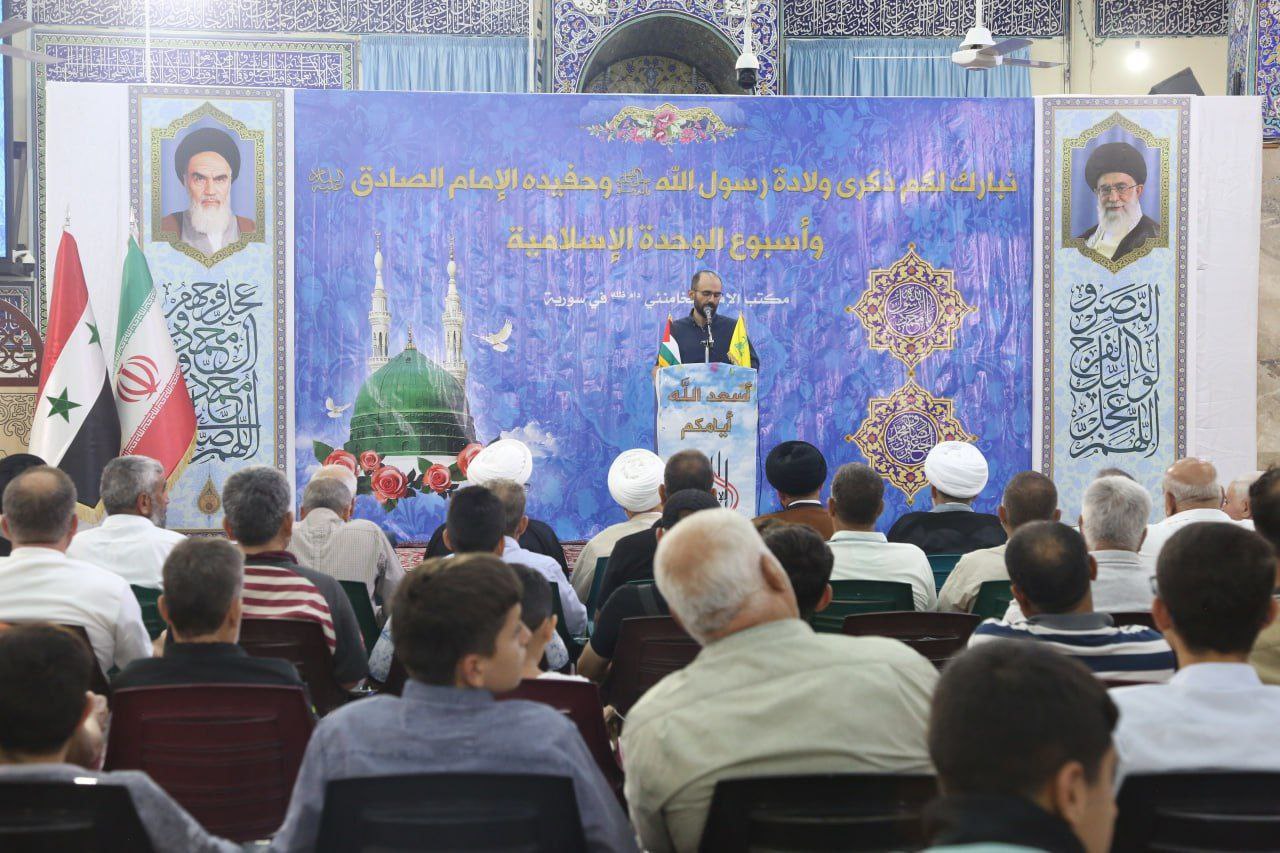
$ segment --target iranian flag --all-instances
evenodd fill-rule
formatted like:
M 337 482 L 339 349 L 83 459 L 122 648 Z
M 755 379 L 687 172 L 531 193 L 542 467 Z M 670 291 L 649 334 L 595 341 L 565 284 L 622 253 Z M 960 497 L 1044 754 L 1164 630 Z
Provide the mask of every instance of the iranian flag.
M 119 452 L 121 431 L 98 327 L 91 305 L 76 242 L 70 232 L 63 230 L 54 267 L 46 340 L 29 446 L 29 451 L 66 472 L 75 484 L 80 505 L 91 512 L 100 505 L 100 477 L 103 466 Z
M 115 363 L 116 403 L 123 439 L 120 449 L 122 455 L 145 455 L 161 462 L 170 480 L 189 459 L 195 444 L 196 416 L 145 257 L 134 238 L 130 237 L 123 270 Z

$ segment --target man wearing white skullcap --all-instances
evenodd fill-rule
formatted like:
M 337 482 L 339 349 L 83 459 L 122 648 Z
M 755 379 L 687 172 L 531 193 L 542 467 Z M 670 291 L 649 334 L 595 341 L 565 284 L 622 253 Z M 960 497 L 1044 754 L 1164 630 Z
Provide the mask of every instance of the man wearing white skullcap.
M 531 478 L 533 467 L 533 455 L 528 446 L 516 439 L 498 439 L 482 449 L 471 461 L 466 470 L 467 485 L 483 485 L 494 480 L 508 480 L 525 486 Z M 519 546 L 525 550 L 548 556 L 556 560 L 565 575 L 569 572 L 562 545 L 553 529 L 543 521 L 529 517 L 527 529 L 518 537 Z M 443 523 L 434 532 L 424 553 L 424 558 L 447 556 L 452 552 L 443 539 L 444 527 Z
M 924 464 L 924 473 L 929 483 L 933 507 L 930 511 L 909 512 L 900 517 L 889 530 L 886 538 L 891 542 L 905 542 L 917 545 L 927 554 L 965 554 L 975 550 L 1002 545 L 1008 537 L 997 516 L 973 511 L 972 502 L 986 486 L 988 477 L 987 461 L 979 449 L 968 442 L 944 441 L 936 445 L 929 451 Z
M 651 528 L 661 516 L 662 502 L 659 492 L 663 479 L 664 463 L 655 453 L 642 449 L 631 449 L 620 454 L 611 465 L 608 476 L 608 486 L 611 495 L 626 513 L 627 520 L 607 527 L 587 542 L 579 556 L 572 575 L 572 584 L 580 599 L 587 602 L 599 559 L 609 557 L 616 543 L 623 537 Z

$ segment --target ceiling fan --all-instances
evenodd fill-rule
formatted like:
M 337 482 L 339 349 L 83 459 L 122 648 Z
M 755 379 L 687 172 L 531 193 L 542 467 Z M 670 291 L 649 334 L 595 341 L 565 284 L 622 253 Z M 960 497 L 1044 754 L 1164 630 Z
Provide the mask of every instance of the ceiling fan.
M 983 0 L 976 0 L 975 13 L 975 25 L 968 30 L 958 50 L 952 53 L 951 58 L 952 62 L 970 71 L 985 70 L 1004 65 L 1021 66 L 1035 68 L 1048 68 L 1060 66 L 1064 63 L 1015 58 L 1006 56 L 1014 51 L 1033 45 L 1031 40 L 1019 38 L 1013 38 L 996 43 L 991 33 L 983 24 Z
M 62 57 L 55 57 L 45 53 L 36 52 L 16 47 L 6 43 L 0 43 L 0 56 L 39 63 L 56 63 L 64 61 Z M 4 39 L 34 27 L 33 22 L 15 19 L 0 20 L 0 39 Z

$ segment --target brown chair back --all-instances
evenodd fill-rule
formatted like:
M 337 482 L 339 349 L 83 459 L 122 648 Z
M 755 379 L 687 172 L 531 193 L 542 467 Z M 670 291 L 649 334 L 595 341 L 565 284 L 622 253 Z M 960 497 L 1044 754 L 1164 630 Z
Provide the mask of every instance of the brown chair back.
M 621 623 L 618 640 L 609 675 L 601 689 L 605 701 L 625 716 L 635 702 L 651 687 L 667 675 L 683 668 L 693 661 L 701 647 L 668 615 L 624 619 Z
M 964 649 L 972 632 L 981 621 L 981 617 L 970 613 L 901 611 L 895 612 L 855 614 L 844 617 L 843 634 L 854 636 L 881 636 L 900 640 L 928 659 L 939 669 L 951 658 Z
M 320 625 L 313 621 L 278 619 L 244 619 L 241 624 L 239 644 L 252 656 L 284 659 L 293 664 L 308 687 L 316 711 L 321 717 L 353 698 L 338 683 L 334 675 L 334 662 Z

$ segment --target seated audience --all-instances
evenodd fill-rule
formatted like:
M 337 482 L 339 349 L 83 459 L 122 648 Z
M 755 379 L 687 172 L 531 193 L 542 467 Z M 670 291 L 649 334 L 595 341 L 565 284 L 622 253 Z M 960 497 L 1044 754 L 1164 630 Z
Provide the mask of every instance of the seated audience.
M 1023 471 L 1011 478 L 1005 488 L 997 516 L 1007 536 L 1011 534 L 1019 527 L 1032 521 L 1056 521 L 1060 519 L 1057 490 L 1052 480 L 1039 472 Z M 1008 581 L 1008 575 L 1004 558 L 1007 543 L 988 548 L 972 551 L 961 557 L 938 593 L 938 610 L 943 611 L 971 611 L 982 584 L 989 581 Z
M 666 601 L 653 583 L 637 584 L 628 583 L 617 589 L 603 605 L 596 620 L 590 640 L 577 661 L 577 672 L 599 683 L 607 676 L 620 634 L 623 620 L 638 617 L 668 615 L 670 611 Z M 654 532 L 658 541 L 679 522 L 693 513 L 719 507 L 719 502 L 711 493 L 696 489 L 688 489 L 671 495 L 664 505 L 663 514 Z
M 43 459 L 36 455 L 24 453 L 18 453 L 6 456 L 0 460 L 0 496 L 10 482 L 23 472 L 33 467 L 42 466 L 46 464 Z M 0 534 L 0 558 L 9 556 L 12 546 L 11 541 Z M 0 512 L 3 511 L 2 499 L 0 499 Z
M 557 584 L 558 592 L 568 631 L 575 637 L 587 634 L 587 614 L 584 604 L 578 599 L 564 569 L 554 560 L 548 556 L 523 549 L 517 540 L 527 527 L 529 520 L 525 514 L 526 496 L 524 486 L 512 480 L 495 479 L 489 482 L 487 488 L 495 494 L 502 503 L 504 514 L 504 536 L 502 556 L 505 563 L 525 565 L 538 571 L 551 583 Z
M 40 466 L 26 470 L 10 482 L 3 494 L 4 515 L 0 520 L 0 529 L 14 545 L 9 557 L 0 559 L 0 622 L 47 622 L 84 627 L 102 673 L 152 654 L 151 640 L 143 623 L 140 607 L 128 583 L 118 575 L 91 564 L 69 558 L 65 553 L 76 531 L 76 489 L 69 476 L 55 467 Z
M 1280 468 L 1272 467 L 1262 474 L 1249 488 L 1250 513 L 1257 531 L 1280 553 Z M 1280 619 L 1265 627 L 1256 640 L 1249 661 L 1265 684 L 1280 685 Z M 1280 590 L 1280 561 L 1278 561 L 1275 587 Z
M 626 761 L 625 795 L 643 847 L 650 851 L 696 851 L 717 780 L 730 777 L 808 773 L 927 773 L 930 769 L 925 740 L 929 701 L 938 672 L 921 656 L 894 639 L 815 634 L 801 619 L 788 576 L 746 519 L 729 509 L 713 509 L 687 518 L 662 537 L 655 556 L 656 582 L 677 619 L 704 648 L 689 666 L 662 679 L 632 707 L 622 734 L 621 749 Z
M 774 447 L 767 456 L 765 468 L 766 478 L 775 491 L 782 510 L 778 512 L 760 516 L 794 524 L 802 524 L 811 527 L 825 539 L 830 539 L 834 532 L 832 520 L 827 508 L 819 498 L 827 473 L 827 463 L 818 448 L 804 441 L 786 441 Z
M 224 530 L 245 555 L 243 607 L 242 619 L 285 619 L 318 622 L 334 660 L 334 677 L 339 684 L 350 689 L 367 674 L 367 657 L 359 627 L 346 594 L 336 579 L 299 564 L 295 556 L 288 550 L 293 528 L 293 492 L 284 473 L 269 466 L 252 466 L 233 473 L 223 485 Z
M 1055 851 L 1059 853 L 1105 853 L 1109 850 L 1116 811 L 1113 781 L 1117 760 L 1112 738 L 1118 711 L 1104 689 L 1080 664 L 1029 643 L 995 643 L 967 651 L 948 663 L 934 693 L 929 730 L 929 749 L 943 797 L 926 811 L 925 826 L 934 851 Z
M 1094 609 L 1099 612 L 1150 611 L 1152 602 L 1151 579 L 1154 575 L 1154 561 L 1139 555 L 1141 544 L 1146 534 L 1151 508 L 1151 498 L 1146 489 L 1131 479 L 1113 476 L 1095 479 L 1084 492 L 1079 527 L 1098 569 L 1092 587 Z
M 50 783 L 116 785 L 126 787 L 155 853 L 200 853 L 204 851 L 240 851 L 242 846 L 210 835 L 143 771 L 98 772 L 68 763 L 68 753 L 72 742 L 93 709 L 93 694 L 88 692 L 94 661 L 80 640 L 65 630 L 46 623 L 13 628 L 0 634 L 0 783 Z M 119 839 L 100 839 L 108 843 Z
M 523 443 L 514 439 L 500 439 L 487 446 L 472 459 L 466 470 L 467 485 L 484 486 L 497 479 L 512 480 L 524 486 L 528 483 L 532 475 L 533 459 L 531 450 Z M 522 549 L 554 558 L 567 576 L 569 571 L 562 544 L 551 526 L 542 521 L 531 518 L 527 527 L 518 539 Z M 446 556 L 452 552 L 443 539 L 445 526 L 441 525 L 434 531 L 424 554 L 425 558 Z
M 1110 616 L 1093 611 L 1090 585 L 1097 568 L 1080 534 L 1060 522 L 1038 521 L 1021 526 L 1011 537 L 1005 556 L 1014 598 L 1026 619 L 988 619 L 979 625 L 969 639 L 970 647 L 995 640 L 1008 639 L 1038 642 L 1084 663 L 1098 678 L 1129 681 L 1166 681 L 1176 668 L 1173 652 L 1158 632 L 1136 625 L 1115 627 Z
M 933 610 L 937 602 L 936 586 L 930 565 L 924 552 L 914 544 L 887 541 L 885 534 L 875 531 L 875 523 L 884 510 L 884 480 L 864 463 L 849 463 L 840 467 L 832 481 L 831 496 L 828 504 L 836 531 L 828 542 L 834 557 L 831 581 L 856 580 L 902 582 L 912 585 L 914 609 L 918 611 Z
M 164 468 L 158 461 L 144 456 L 129 455 L 116 458 L 107 463 L 101 476 L 100 487 L 101 499 L 107 515 L 99 527 L 78 532 L 67 551 L 68 557 L 91 563 L 121 576 L 131 585 L 159 589 L 163 564 L 170 551 L 187 537 L 165 528 L 169 497 Z
M 529 631 L 529 638 L 526 646 L 525 663 L 521 677 L 525 679 L 537 679 L 542 678 L 587 681 L 584 677 L 573 675 L 563 675 L 553 670 L 543 670 L 542 665 L 548 645 L 559 638 L 556 633 L 557 620 L 552 608 L 552 593 L 550 584 L 542 574 L 527 566 L 516 564 L 510 566 L 515 572 L 522 588 L 521 607 L 521 620 Z
M 549 706 L 525 701 L 494 701 L 494 694 L 513 690 L 521 680 L 529 632 L 520 619 L 521 587 L 513 571 L 494 555 L 464 555 L 430 574 L 412 573 L 400 586 L 392 605 L 396 653 L 410 676 L 402 697 L 377 696 L 341 707 L 322 720 L 311 737 L 285 820 L 271 847 L 283 851 L 311 851 L 316 844 L 327 783 L 334 779 L 428 773 L 536 773 L 572 779 L 588 850 L 635 851 L 634 836 L 616 799 L 572 722 Z
M 304 686 L 292 663 L 281 659 L 250 656 L 238 643 L 242 611 L 244 557 L 234 545 L 222 539 L 203 538 L 184 541 L 170 553 L 163 567 L 163 593 L 158 601 L 158 608 L 168 627 L 162 656 L 133 661 L 112 679 L 112 689 L 191 684 L 253 684 Z
M 1207 460 L 1192 457 L 1178 460 L 1165 473 L 1162 484 L 1165 519 L 1150 526 L 1139 553 L 1154 563 L 1165 541 L 1184 525 L 1197 522 L 1229 522 L 1232 518 L 1221 510 L 1225 493 L 1218 483 L 1216 467 Z
M 931 510 L 906 513 L 893 524 L 887 535 L 888 541 L 915 544 L 927 554 L 961 554 L 1002 544 L 1008 538 L 997 516 L 975 511 L 971 504 L 982 491 L 988 481 L 988 468 L 986 459 L 977 447 L 966 442 L 945 441 L 936 445 L 929 451 L 924 464 L 924 472 L 929 483 L 933 506 Z
M 618 541 L 627 536 L 647 530 L 661 517 L 662 502 L 659 492 L 663 471 L 663 462 L 654 452 L 643 449 L 631 449 L 622 453 L 613 461 L 608 474 L 608 487 L 612 497 L 626 513 L 627 520 L 609 526 L 589 540 L 583 548 L 574 567 L 571 579 L 575 591 L 581 601 L 587 604 L 599 559 L 609 557 Z
M 1276 720 L 1280 719 L 1280 687 L 1263 684 L 1247 659 L 1260 631 L 1275 620 L 1278 606 L 1272 596 L 1276 573 L 1276 551 L 1261 536 L 1232 523 L 1199 523 L 1184 526 L 1167 540 L 1157 561 L 1157 593 L 1152 616 L 1177 654 L 1179 669 L 1168 684 L 1114 689 L 1111 694 L 1121 713 L 1115 739 L 1124 775 L 1198 770 L 1275 772 L 1280 766 L 1280 748 L 1275 739 Z
M 824 611 L 832 599 L 832 590 L 829 582 L 834 562 L 832 551 L 815 529 L 806 525 L 777 523 L 761 532 L 763 541 L 788 575 L 802 620 L 809 621 L 815 612 Z
M 359 581 L 365 585 L 374 609 L 391 600 L 396 586 L 404 578 L 404 570 L 390 542 L 377 524 L 366 519 L 351 519 L 355 504 L 355 493 L 337 478 L 323 477 L 311 481 L 304 490 L 299 523 L 294 525 L 290 548 L 300 563 L 340 581 Z
M 653 558 L 657 545 L 657 522 L 653 527 L 623 538 L 616 544 L 606 568 L 596 605 L 602 608 L 616 590 L 632 581 L 653 579 Z M 659 488 L 659 495 L 664 503 L 672 496 L 681 491 L 698 490 L 714 495 L 712 466 L 708 457 L 699 451 L 691 449 L 675 453 L 667 461 L 664 468 L 663 481 Z
M 1232 481 L 1225 490 L 1225 498 L 1222 510 L 1233 520 L 1249 529 L 1254 529 L 1249 496 L 1249 490 L 1251 486 L 1263 473 L 1262 471 L 1253 471 Z

